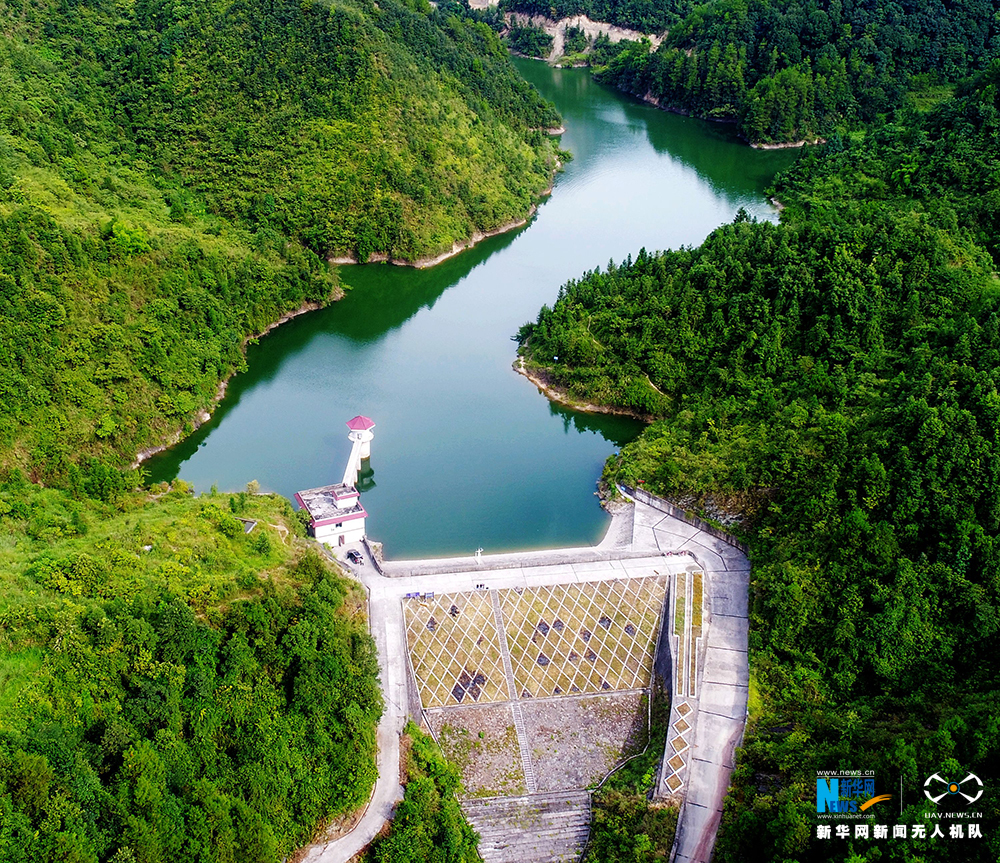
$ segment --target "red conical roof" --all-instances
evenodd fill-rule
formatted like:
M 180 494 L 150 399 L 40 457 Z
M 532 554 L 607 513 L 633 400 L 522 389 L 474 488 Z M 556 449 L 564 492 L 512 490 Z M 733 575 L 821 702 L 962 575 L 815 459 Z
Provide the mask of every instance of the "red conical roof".
M 375 426 L 374 421 L 367 417 L 359 415 L 346 422 L 347 427 L 352 431 L 365 431 L 369 430 Z

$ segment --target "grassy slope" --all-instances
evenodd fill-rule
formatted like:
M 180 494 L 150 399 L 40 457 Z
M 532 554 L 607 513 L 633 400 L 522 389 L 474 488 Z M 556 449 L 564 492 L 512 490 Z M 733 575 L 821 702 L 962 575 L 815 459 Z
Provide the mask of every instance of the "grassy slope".
M 0 485 L 0 813 L 0 859 L 6 863 L 67 859 L 91 861 L 273 860 L 307 840 L 321 820 L 364 804 L 375 778 L 374 726 L 380 710 L 373 646 L 366 632 L 363 591 L 329 572 L 317 556 L 310 557 L 288 501 L 274 496 L 192 496 L 182 482 L 148 492 L 116 492 L 109 503 L 81 494 L 41 488 L 16 481 Z M 247 536 L 232 510 L 258 524 Z

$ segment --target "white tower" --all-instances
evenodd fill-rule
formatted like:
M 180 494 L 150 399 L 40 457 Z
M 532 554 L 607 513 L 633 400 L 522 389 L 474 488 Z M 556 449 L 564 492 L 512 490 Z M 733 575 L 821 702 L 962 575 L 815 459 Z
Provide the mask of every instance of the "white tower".
M 358 474 L 362 460 L 370 458 L 371 451 L 370 446 L 374 436 L 372 430 L 375 424 L 369 417 L 358 415 L 346 423 L 350 431 L 348 436 L 353 445 L 343 479 L 343 485 L 354 486 L 357 482 Z

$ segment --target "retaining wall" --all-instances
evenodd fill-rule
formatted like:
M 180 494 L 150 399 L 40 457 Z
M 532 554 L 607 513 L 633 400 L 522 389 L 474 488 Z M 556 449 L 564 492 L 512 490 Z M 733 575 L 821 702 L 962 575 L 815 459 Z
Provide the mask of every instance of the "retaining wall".
M 747 545 L 719 528 L 695 516 L 691 515 L 679 507 L 664 499 L 654 495 L 642 489 L 635 489 L 622 484 L 618 484 L 619 490 L 627 496 L 646 504 L 713 536 L 740 550 L 745 554 L 749 554 L 749 550 Z

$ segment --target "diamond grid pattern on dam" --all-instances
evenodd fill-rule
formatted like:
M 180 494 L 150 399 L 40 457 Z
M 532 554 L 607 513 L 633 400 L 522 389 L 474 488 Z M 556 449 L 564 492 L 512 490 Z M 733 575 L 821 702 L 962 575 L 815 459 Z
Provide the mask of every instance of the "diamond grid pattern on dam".
M 593 584 L 575 584 L 500 591 L 500 601 L 518 695 L 522 697 L 539 697 L 643 689 L 649 686 L 652 656 L 667 583 L 665 575 L 645 578 L 607 581 Z
M 502 658 L 502 653 L 489 594 L 485 592 L 444 594 L 431 598 L 408 598 L 404 600 L 407 641 L 422 703 L 425 708 L 444 707 L 465 703 L 505 701 L 508 697 L 508 688 Z
M 652 577 L 496 591 L 501 614 L 494 616 L 490 591 L 441 594 L 432 598 L 411 597 L 404 600 L 407 640 L 423 707 L 429 708 L 504 701 L 510 699 L 503 659 L 503 646 L 509 651 L 515 698 L 532 698 L 644 689 L 649 685 L 652 658 L 668 577 Z

